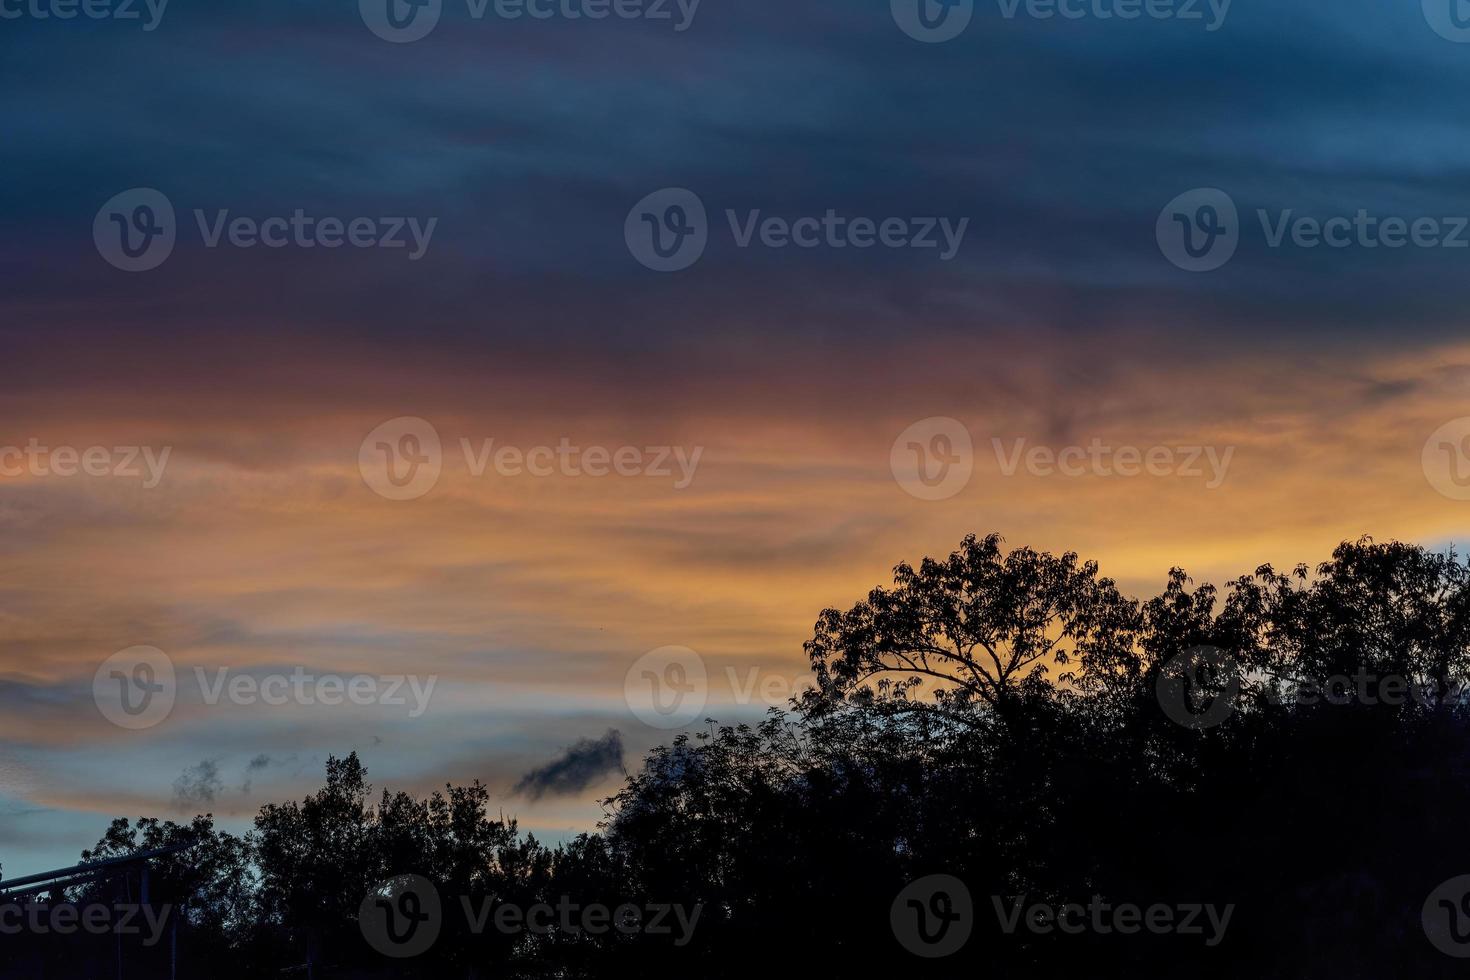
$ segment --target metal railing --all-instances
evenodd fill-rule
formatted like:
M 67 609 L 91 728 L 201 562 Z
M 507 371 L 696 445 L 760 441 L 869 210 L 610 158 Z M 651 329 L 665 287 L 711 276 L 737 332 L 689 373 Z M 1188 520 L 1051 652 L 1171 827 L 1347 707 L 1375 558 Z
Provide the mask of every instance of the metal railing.
M 62 888 L 114 874 L 133 865 L 143 865 L 145 872 L 148 861 L 154 858 L 176 853 L 192 846 L 194 842 L 190 841 L 113 858 L 81 863 L 70 867 L 11 879 L 0 879 L 0 898 L 7 898 L 55 888 Z M 147 902 L 147 874 L 143 878 L 143 902 Z

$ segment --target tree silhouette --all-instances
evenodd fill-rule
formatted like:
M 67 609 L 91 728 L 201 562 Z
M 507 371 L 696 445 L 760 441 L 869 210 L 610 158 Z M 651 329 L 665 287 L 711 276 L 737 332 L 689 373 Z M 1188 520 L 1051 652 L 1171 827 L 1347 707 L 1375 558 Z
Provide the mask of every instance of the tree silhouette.
M 960 720 L 971 722 L 977 705 L 1003 715 L 1020 702 L 1051 695 L 1047 662 L 1065 666 L 1075 657 L 1105 654 L 1132 625 L 1137 611 L 1092 562 L 1081 563 L 1073 552 L 1059 557 L 1022 548 L 1003 555 L 999 534 L 979 539 L 970 535 L 947 560 L 924 559 L 917 571 L 905 562 L 896 567 L 894 589 L 879 588 L 846 612 L 824 610 L 806 647 L 819 683 L 818 696 L 807 703 L 809 710 L 818 710 L 823 700 L 844 700 L 878 678 L 878 694 L 892 706 L 908 706 L 910 693 L 927 678 L 941 682 L 930 706 Z
M 1454 553 L 1365 539 L 1340 545 L 1325 563 L 1280 573 L 1267 565 L 1218 589 L 1173 568 L 1159 594 L 1142 601 L 1123 596 L 1092 562 L 1016 548 L 995 536 L 967 537 L 950 557 L 895 568 L 894 582 L 846 610 L 823 611 L 805 648 L 819 687 L 757 725 L 713 726 L 660 745 L 609 801 L 600 831 L 550 849 L 490 812 L 490 795 L 479 783 L 421 797 L 373 792 L 357 756 L 328 760 L 325 787 L 302 801 L 263 807 L 251 834 L 235 839 L 202 817 L 189 826 L 117 820 L 88 861 L 187 839 L 192 847 L 160 863 L 156 886 L 186 908 L 181 934 L 189 963 L 209 962 L 212 974 L 258 976 L 296 970 L 314 977 L 743 977 L 758 973 L 891 971 L 900 976 L 1295 977 L 1461 976 L 1470 946 L 1470 886 L 1456 894 L 1452 879 L 1470 873 L 1470 711 L 1462 682 L 1470 668 L 1470 571 Z M 359 906 L 380 882 L 409 873 L 433 881 L 448 910 L 433 948 L 407 960 L 387 959 L 364 942 Z M 555 927 L 543 932 L 471 929 L 457 909 L 554 904 L 700 909 L 688 936 Z M 1199 906 L 1229 913 L 1213 935 L 1166 927 L 1101 928 L 1103 908 L 1164 916 Z M 969 938 L 943 957 L 926 958 L 902 929 L 905 914 L 950 927 L 961 910 Z M 972 900 L 914 898 L 910 889 L 939 875 L 961 882 Z M 1097 910 L 1081 931 L 1062 930 L 1045 910 Z M 92 964 L 80 947 L 48 963 Z

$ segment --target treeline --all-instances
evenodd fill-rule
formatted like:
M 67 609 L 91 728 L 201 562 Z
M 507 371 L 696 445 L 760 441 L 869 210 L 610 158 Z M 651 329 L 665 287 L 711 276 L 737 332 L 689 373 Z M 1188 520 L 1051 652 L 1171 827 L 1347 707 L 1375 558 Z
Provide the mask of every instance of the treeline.
M 806 647 L 819 688 L 756 727 L 713 727 L 656 749 L 613 799 L 599 832 L 550 849 L 496 816 L 484 786 L 450 787 L 427 798 L 373 791 L 356 756 L 328 761 L 325 787 L 303 801 L 263 807 L 250 834 L 232 837 L 201 816 L 191 824 L 117 820 L 87 860 L 189 841 L 188 849 L 157 861 L 151 899 L 178 907 L 177 976 L 443 977 L 772 976 L 882 969 L 931 976 L 1358 977 L 1461 975 L 1470 951 L 1470 904 L 1445 883 L 1470 872 L 1470 730 L 1461 680 L 1470 675 L 1470 571 L 1455 555 L 1397 543 L 1346 542 L 1319 568 L 1259 569 L 1218 589 L 1173 571 L 1162 594 L 1138 602 L 1077 556 L 1011 549 L 994 536 L 966 539 L 950 557 L 896 568 L 895 581 L 848 609 L 823 612 Z M 46 976 L 113 975 L 72 968 L 96 948 L 44 946 Z M 25 935 L 0 938 L 30 971 L 40 960 Z M 571 909 L 545 931 L 524 925 L 535 907 Z M 432 925 L 433 943 L 409 956 L 385 955 L 381 945 L 419 942 Z M 436 912 L 414 885 L 380 886 L 409 874 L 431 884 Z M 65 897 L 112 901 L 102 883 Z M 670 930 L 648 928 L 658 908 Z

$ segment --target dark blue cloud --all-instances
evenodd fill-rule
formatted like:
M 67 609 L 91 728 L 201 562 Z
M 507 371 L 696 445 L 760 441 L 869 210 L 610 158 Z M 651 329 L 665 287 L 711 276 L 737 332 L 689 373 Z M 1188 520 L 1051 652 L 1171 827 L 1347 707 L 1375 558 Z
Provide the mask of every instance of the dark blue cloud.
M 996 0 L 980 3 L 971 29 L 949 44 L 918 44 L 899 31 L 881 0 L 800 0 L 775 6 L 704 0 L 689 31 L 646 22 L 474 21 L 452 0 L 436 32 L 416 44 L 389 45 L 370 34 L 351 3 L 173 3 L 159 29 L 19 21 L 7 26 L 0 76 L 9 91 L 0 214 L 21 230 L 6 246 L 10 304 L 31 326 L 95 332 L 100 307 L 111 330 L 134 339 L 206 332 L 228 318 L 296 337 L 465 339 L 495 351 L 539 337 L 551 348 L 574 343 L 616 359 L 677 354 L 693 369 L 714 370 L 700 350 L 734 329 L 753 338 L 798 334 L 879 344 L 960 330 L 968 336 L 1024 321 L 1095 332 L 1142 320 L 1202 335 L 1225 328 L 1243 337 L 1442 336 L 1465 311 L 1464 257 L 1449 249 L 1267 249 L 1255 224 L 1256 208 L 1322 217 L 1364 209 L 1408 217 L 1470 213 L 1466 127 L 1455 96 L 1470 84 L 1470 48 L 1436 36 L 1415 4 L 1234 1 L 1220 30 L 1174 21 L 1005 19 Z M 205 251 L 192 230 L 167 266 L 148 276 L 126 277 L 98 262 L 89 237 L 91 217 L 110 195 L 133 185 L 164 189 L 192 229 L 192 208 L 260 217 L 277 214 L 438 216 L 433 249 L 419 264 L 382 251 Z M 790 218 L 820 214 L 969 217 L 965 246 L 952 264 L 915 251 L 737 249 L 724 229 L 725 208 Z M 700 265 L 674 278 L 649 273 L 630 258 L 621 235 L 631 203 L 664 185 L 694 188 L 710 208 L 717 235 Z M 1178 192 L 1206 185 L 1230 191 L 1249 227 L 1235 261 L 1212 276 L 1183 274 L 1162 259 L 1152 233 L 1158 210 Z

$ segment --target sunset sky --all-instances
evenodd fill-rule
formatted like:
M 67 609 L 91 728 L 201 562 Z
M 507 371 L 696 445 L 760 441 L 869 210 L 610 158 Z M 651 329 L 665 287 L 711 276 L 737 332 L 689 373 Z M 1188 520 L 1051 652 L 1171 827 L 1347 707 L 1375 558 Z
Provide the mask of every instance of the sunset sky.
M 621 775 L 611 767 L 580 790 L 534 795 L 516 784 L 581 741 L 621 732 L 628 766 L 673 733 L 643 724 L 624 701 L 624 676 L 643 653 L 672 644 L 697 650 L 711 672 L 710 714 L 725 721 L 757 717 L 763 704 L 734 704 L 726 669 L 789 690 L 806 672 L 801 647 L 822 607 L 854 603 L 904 561 L 950 552 L 968 531 L 1094 559 L 1132 595 L 1153 595 L 1175 564 L 1216 583 L 1271 563 L 1319 562 L 1338 541 L 1366 534 L 1441 546 L 1470 539 L 1470 505 L 1434 465 L 1441 427 L 1470 415 L 1470 247 L 1270 244 L 1281 217 L 1432 218 L 1447 230 L 1470 211 L 1470 46 L 1441 37 L 1418 2 L 1235 0 L 1224 22 L 1010 17 L 989 0 L 957 39 L 925 44 L 900 30 L 887 0 L 704 0 L 692 21 L 471 18 L 456 0 L 423 40 L 392 44 L 371 33 L 355 2 L 171 0 L 159 23 L 24 18 L 2 20 L 0 468 L 6 447 L 144 447 L 168 459 L 154 487 L 142 476 L 0 470 L 0 859 L 7 877 L 72 864 L 116 816 L 185 819 L 204 809 L 241 831 L 260 806 L 314 790 L 328 753 L 360 752 L 376 786 L 420 790 L 478 778 L 522 825 L 551 840 L 593 827 Z M 412 675 L 438 679 L 422 716 L 402 706 L 204 704 L 194 668 L 242 674 Z M 739 246 L 725 211 L 745 216 L 970 219 L 952 260 L 931 249 Z M 215 216 L 438 219 L 421 258 L 406 248 L 208 247 L 193 211 Z M 672 449 L 699 459 L 685 487 L 678 476 L 475 474 L 460 444 Z M 181 676 L 170 717 L 142 731 L 113 726 L 93 702 L 93 675 L 110 655 L 141 644 L 164 650 Z M 1091 445 L 1231 452 L 1217 487 L 1204 475 L 1005 472 L 1016 443 L 1054 450 Z M 709 210 L 709 248 L 687 270 L 645 269 L 624 238 L 630 208 L 662 188 L 691 189 Z M 157 269 L 127 273 L 106 262 L 92 234 L 100 208 L 129 188 L 157 188 L 177 211 L 177 246 Z M 1239 209 L 1239 250 L 1214 272 L 1178 269 L 1155 236 L 1164 206 L 1194 188 L 1221 188 Z M 404 416 L 426 420 L 442 441 L 442 474 L 416 499 L 389 500 L 366 481 L 358 456 L 374 428 Z M 929 418 L 954 419 L 973 440 L 970 480 L 942 501 L 916 497 L 890 463 L 900 433 Z

